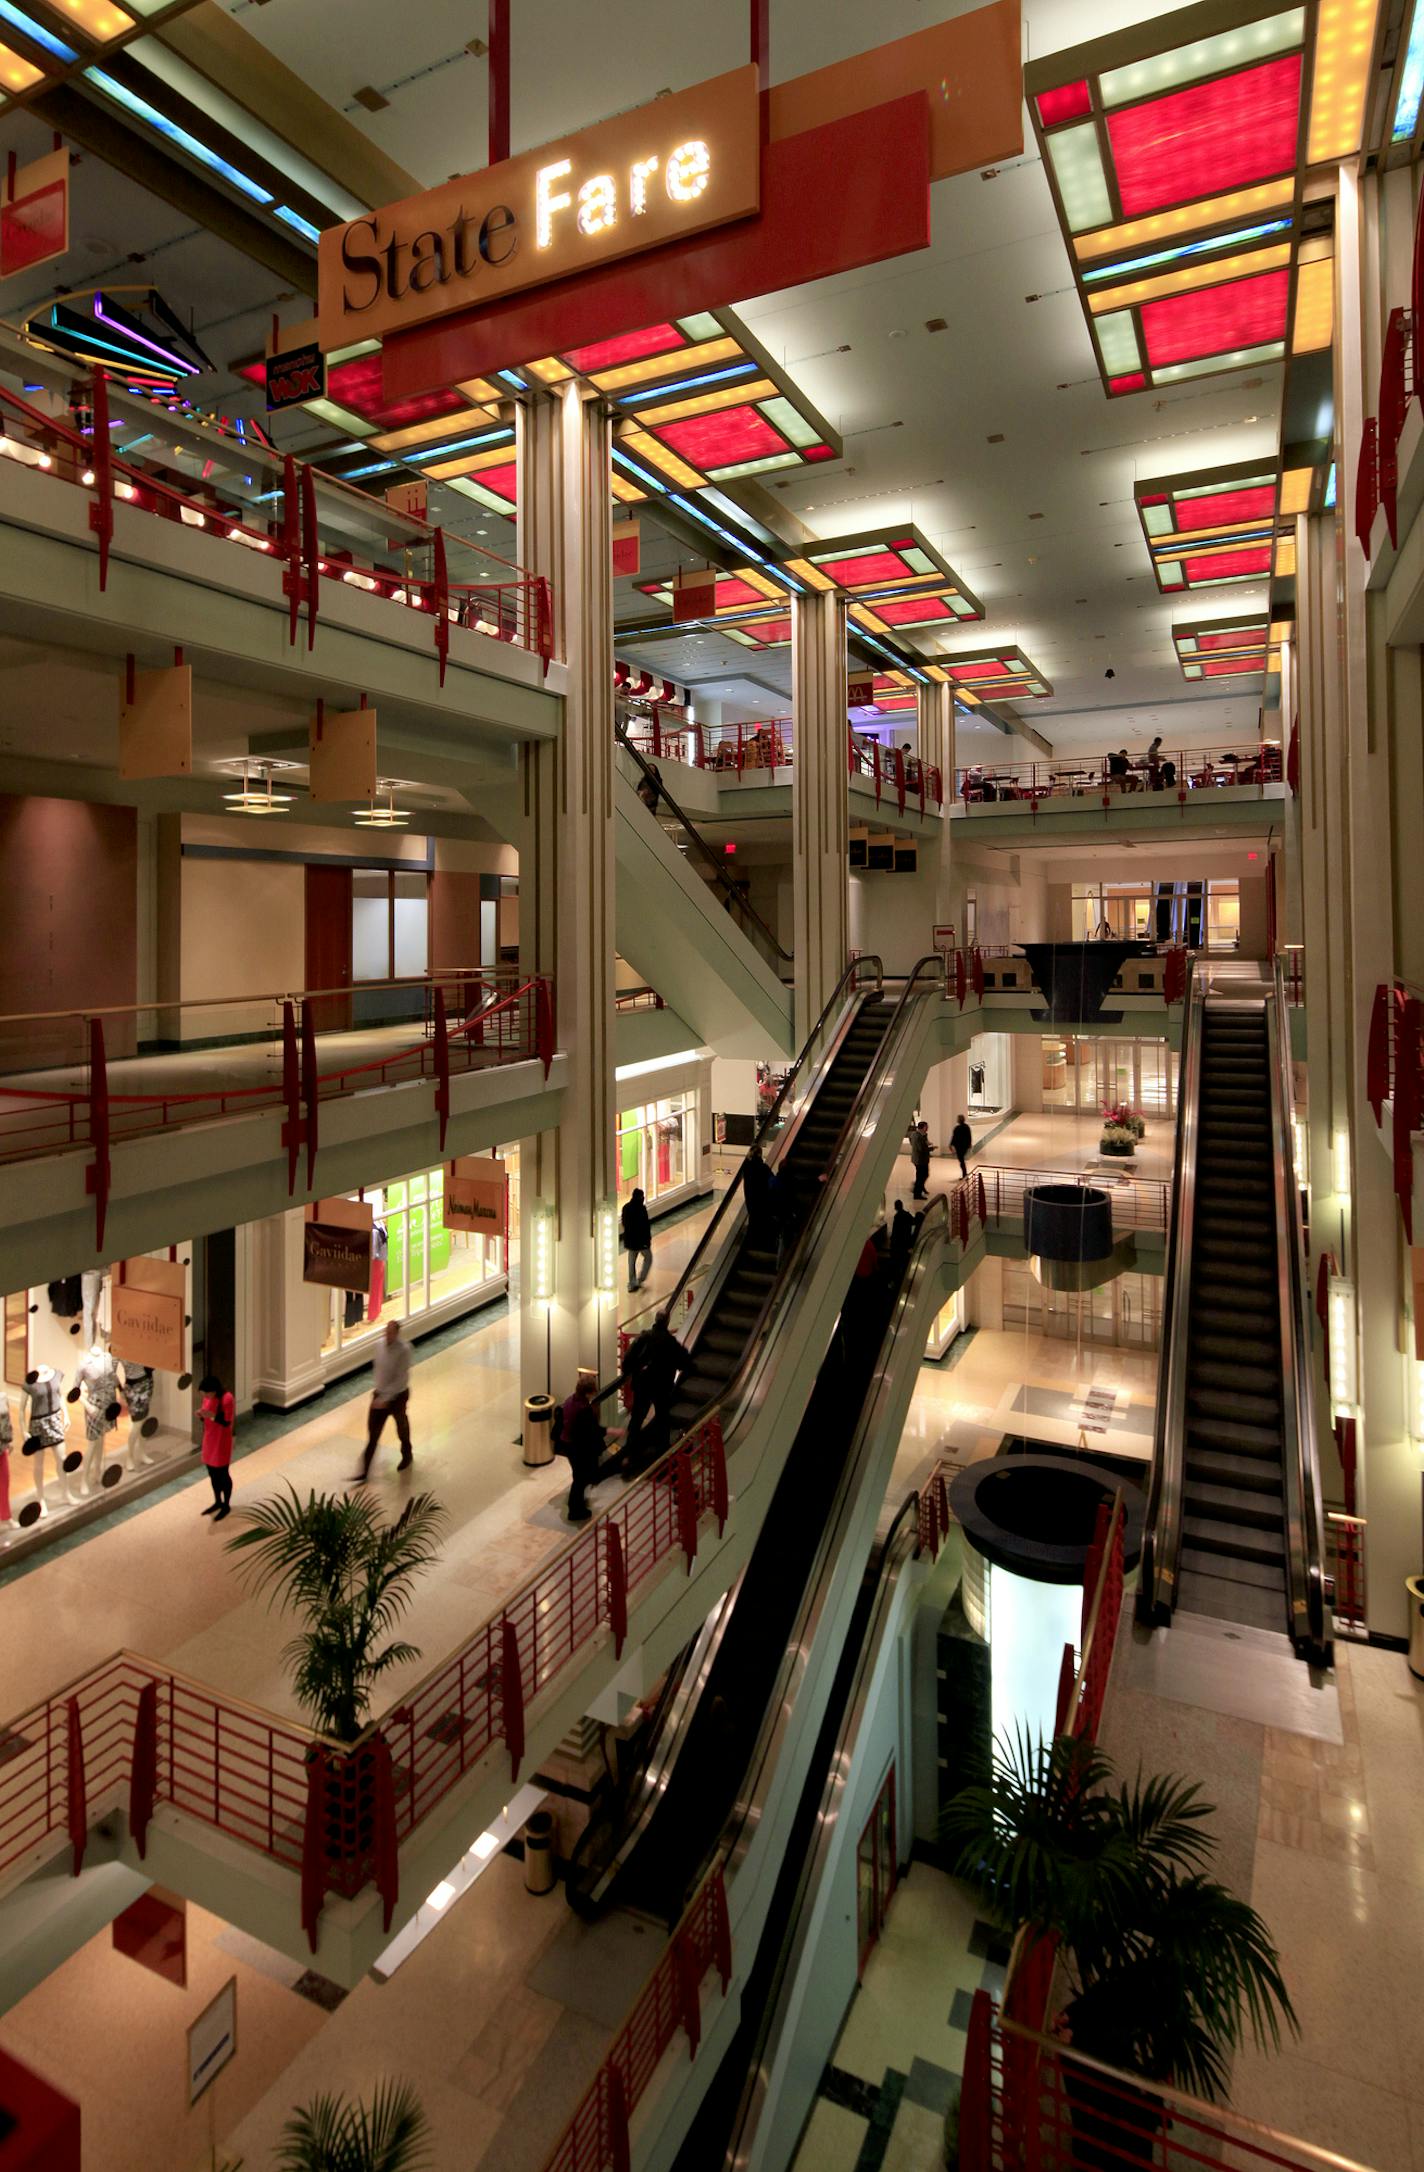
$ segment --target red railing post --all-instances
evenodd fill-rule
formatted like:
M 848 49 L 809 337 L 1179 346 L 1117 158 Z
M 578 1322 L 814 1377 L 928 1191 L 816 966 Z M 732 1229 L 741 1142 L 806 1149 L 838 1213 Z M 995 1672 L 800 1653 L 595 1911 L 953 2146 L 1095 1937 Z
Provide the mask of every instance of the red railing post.
M 1074 1649 L 1071 1643 L 1065 1642 L 1061 1657 L 1055 1719 L 1055 1735 L 1073 1731 L 1070 1725 L 1073 1687 L 1075 1678 Z
M 283 1000 L 283 1050 L 282 1063 L 283 1093 L 286 1117 L 280 1138 L 287 1151 L 289 1198 L 294 1196 L 298 1157 L 303 1135 L 300 1076 L 294 1005 L 290 1000 Z
M 434 533 L 434 564 L 433 599 L 435 616 L 434 639 L 439 665 L 438 685 L 443 688 L 445 682 L 450 636 L 449 605 L 449 586 L 445 540 L 442 526 L 437 526 Z
M 612 1631 L 616 1658 L 621 1658 L 627 1634 L 628 1622 L 628 1594 L 626 1565 L 621 1534 L 615 1522 L 609 1520 L 603 1525 L 609 1625 Z
M 438 1138 L 440 1153 L 444 1153 L 450 1109 L 450 1049 L 447 1013 L 443 989 L 437 982 L 433 989 L 434 1016 L 433 1021 L 433 1058 L 435 1077 L 434 1104 L 438 1120 Z
M 326 1876 L 327 1751 L 318 1744 L 308 1752 L 306 1770 L 307 1787 L 303 1829 L 300 1895 L 301 1922 L 313 1954 L 317 1951 L 318 1924 L 324 1900 Z
M 303 580 L 301 566 L 301 506 L 295 458 L 288 453 L 284 458 L 280 547 L 283 557 L 282 589 L 288 604 L 289 645 L 295 647 L 300 606 L 303 599 Z
M 958 1008 L 962 1012 L 967 994 L 967 976 L 965 956 L 962 949 L 957 949 L 955 955 L 955 992 Z
M 710 1465 L 711 1494 L 714 1513 L 716 1517 L 719 1537 L 724 1533 L 729 1507 L 729 1497 L 725 1447 L 721 1419 L 715 1413 L 704 1425 L 703 1438 L 707 1448 Z
M 129 1815 L 129 1827 L 141 1860 L 146 1857 L 147 1832 L 155 1804 L 157 1783 L 158 1687 L 156 1680 L 149 1678 L 140 1689 L 137 1702 L 131 1757 Z
M 627 2097 L 622 2075 L 616 2065 L 610 2063 L 605 2069 L 605 2098 L 608 2130 L 607 2139 L 611 2172 L 631 2172 L 631 2151 Z
M 506 1614 L 501 1624 L 500 1689 L 504 1740 L 511 1759 L 511 1782 L 517 1780 L 525 1749 L 525 1721 L 523 1682 L 517 1634 L 514 1624 Z
M 536 982 L 535 1001 L 536 1052 L 542 1064 L 546 1081 L 548 1076 L 555 1048 L 555 1024 L 552 991 L 546 977 L 540 976 Z
M 66 1763 L 67 1767 L 67 1828 L 72 1851 L 72 1872 L 77 1879 L 82 1870 L 87 1838 L 87 1790 L 81 1713 L 77 1696 L 71 1696 L 67 1701 Z
M 319 1075 L 317 1065 L 314 1013 L 310 1000 L 303 1000 L 302 1010 L 301 1041 L 302 1073 L 302 1096 L 305 1114 L 304 1127 L 306 1150 L 306 1189 L 312 1189 L 319 1139 Z
M 982 955 L 976 943 L 970 950 L 970 979 L 977 1002 L 982 1003 L 985 990 L 985 979 Z
M 90 1137 L 95 1159 L 86 1172 L 86 1186 L 95 1197 L 96 1249 L 103 1251 L 111 1179 L 110 1145 L 111 1141 L 110 1110 L 103 1020 L 96 1017 L 89 1020 L 89 1097 Z
M 394 1777 L 390 1745 L 384 1734 L 377 1733 L 369 1746 L 373 1763 L 375 1883 L 383 1904 L 383 1928 L 389 1933 L 399 1893 L 399 1862 L 395 1815 Z
M 674 1470 L 675 1478 L 677 1524 L 680 1543 L 685 1555 L 689 1575 L 696 1559 L 698 1543 L 698 1515 L 692 1473 L 690 1452 L 685 1442 L 676 1449 Z
M 537 630 L 536 647 L 545 671 L 553 657 L 553 618 L 551 588 L 546 576 L 538 576 L 534 582 Z
M 732 1970 L 732 1946 L 723 1867 L 719 1864 L 713 1876 L 711 1895 L 712 1920 L 711 1935 L 713 1959 L 718 1971 L 722 1991 L 725 1996 L 730 1986 Z
M 1375 991 L 1369 1020 L 1366 1068 L 1367 1097 L 1377 1125 L 1383 1121 L 1383 1105 L 1389 1094 L 1389 1060 L 1391 993 L 1387 984 L 1378 984 Z
M 89 527 L 98 539 L 99 585 L 101 593 L 106 589 L 109 560 L 114 524 L 112 444 L 110 430 L 107 372 L 96 365 L 91 379 L 92 451 L 90 464 L 94 478 L 95 498 L 89 509 Z
M 992 2067 L 990 1994 L 982 1987 L 974 1992 L 967 2034 L 960 2097 L 959 2134 L 960 2172 L 991 2172 L 991 2107 Z
M 301 478 L 301 519 L 303 568 L 307 609 L 308 651 L 314 649 L 315 627 L 319 612 L 320 548 L 314 472 L 310 464 L 303 464 Z
M 976 1174 L 975 1180 L 977 1189 L 976 1208 L 977 1216 L 981 1226 L 985 1226 L 987 1222 L 986 1191 L 982 1171 Z
M 1412 1134 L 1421 1127 L 1421 1006 L 1419 998 L 1408 996 L 1398 1010 L 1393 1085 L 1393 1151 L 1394 1183 L 1407 1243 L 1413 1244 L 1413 1159 Z
M 1356 479 L 1355 506 L 1355 533 L 1366 558 L 1370 557 L 1373 520 L 1380 501 L 1378 424 L 1374 417 L 1369 417 L 1363 423 Z
M 701 1972 L 698 1955 L 691 1934 L 690 1926 L 685 1925 L 676 1936 L 673 1951 L 681 2018 L 688 2041 L 690 2059 L 696 2058 L 701 2036 L 700 1980 Z
M 881 803 L 882 789 L 882 759 L 880 742 L 876 740 L 872 742 L 873 756 L 873 769 L 876 805 L 878 811 Z

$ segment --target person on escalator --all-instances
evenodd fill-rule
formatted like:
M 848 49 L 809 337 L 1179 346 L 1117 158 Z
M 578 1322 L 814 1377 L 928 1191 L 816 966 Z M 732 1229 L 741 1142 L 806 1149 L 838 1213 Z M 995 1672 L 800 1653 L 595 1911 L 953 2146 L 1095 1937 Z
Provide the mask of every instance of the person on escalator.
M 573 1392 L 561 1406 L 556 1451 L 567 1459 L 571 1467 L 572 1481 L 566 1507 L 566 1518 L 574 1524 L 589 1520 L 591 1514 L 586 1501 L 586 1489 L 598 1479 L 606 1432 L 598 1419 L 595 1402 L 596 1378 L 592 1371 L 580 1369 Z
M 672 1402 L 678 1375 L 691 1363 L 689 1352 L 670 1331 L 666 1312 L 657 1313 L 651 1326 L 637 1337 L 629 1349 L 621 1379 L 632 1383 L 633 1401 L 618 1466 L 623 1476 L 632 1477 L 660 1456 L 669 1445 Z
M 661 773 L 654 764 L 647 764 L 637 787 L 637 795 L 650 814 L 656 814 L 662 791 Z
M 908 1259 L 912 1250 L 918 1227 L 918 1217 L 910 1216 L 902 1202 L 897 1199 L 889 1235 L 889 1256 L 892 1267 L 898 1270 Z
M 757 1249 L 772 1249 L 776 1240 L 775 1225 L 771 1210 L 770 1193 L 773 1177 L 759 1144 L 753 1143 L 746 1154 L 742 1174 L 742 1185 L 748 1223 L 749 1241 Z

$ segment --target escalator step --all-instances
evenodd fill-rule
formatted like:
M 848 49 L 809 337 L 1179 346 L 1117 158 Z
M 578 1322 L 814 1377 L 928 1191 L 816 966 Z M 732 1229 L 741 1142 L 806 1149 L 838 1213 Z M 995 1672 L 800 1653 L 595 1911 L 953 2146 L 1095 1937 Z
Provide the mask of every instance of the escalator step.
M 1190 1549 L 1227 1558 L 1243 1567 L 1282 1573 L 1286 1556 L 1284 1533 L 1278 1529 L 1272 1532 L 1188 1512 L 1184 1515 L 1182 1525 L 1183 1555 Z M 1259 1583 L 1260 1577 L 1252 1576 L 1242 1579 Z
M 1236 1418 L 1207 1414 L 1189 1415 L 1187 1422 L 1188 1449 L 1202 1448 L 1209 1452 L 1220 1449 L 1235 1454 L 1245 1454 L 1272 1460 L 1279 1469 L 1282 1443 L 1278 1430 Z
M 1227 1487 L 1238 1491 L 1253 1492 L 1281 1500 L 1280 1468 L 1267 1458 L 1257 1458 L 1238 1452 L 1211 1451 L 1188 1446 L 1185 1464 L 1185 1472 L 1189 1487 L 1194 1482 L 1211 1487 Z
M 1280 1448 L 1280 1407 L 1277 1399 L 1264 1396 L 1244 1395 L 1233 1389 L 1198 1385 L 1188 1378 L 1187 1397 L 1191 1421 L 1242 1423 L 1252 1426 L 1265 1438 L 1270 1439 L 1278 1452 Z
M 1206 1329 L 1199 1331 L 1198 1322 L 1193 1314 L 1190 1352 L 1193 1365 L 1198 1369 L 1208 1363 L 1218 1363 L 1235 1368 L 1245 1363 L 1245 1352 L 1251 1347 L 1252 1339 L 1243 1331 L 1231 1334 Z
M 1207 1296 L 1194 1296 L 1189 1315 L 1192 1332 L 1222 1333 L 1261 1332 L 1262 1323 L 1274 1322 L 1277 1301 L 1267 1292 L 1258 1293 L 1242 1288 L 1232 1292 L 1231 1306 L 1213 1304 Z
M 1213 1261 L 1207 1274 L 1203 1275 L 1200 1261 L 1196 1262 L 1197 1271 L 1195 1284 L 1196 1290 L 1213 1289 L 1224 1299 L 1237 1284 L 1258 1288 L 1270 1288 L 1274 1281 L 1273 1271 L 1252 1261 L 1235 1261 L 1229 1260 Z
M 1249 1348 L 1232 1357 L 1201 1357 L 1194 1345 L 1189 1352 L 1189 1386 L 1223 1390 L 1278 1406 L 1280 1394 L 1280 1375 L 1278 1367 L 1271 1364 L 1268 1355 Z
M 1177 1606 L 1180 1611 L 1284 1634 L 1288 1624 L 1283 1576 L 1260 1588 L 1212 1571 L 1225 1567 L 1218 1557 L 1202 1556 L 1200 1566 L 1187 1568 L 1185 1553 L 1177 1584 Z
M 1189 1465 L 1186 1476 L 1185 1504 L 1188 1515 L 1280 1533 L 1284 1510 L 1283 1495 L 1279 1488 L 1272 1490 L 1241 1488 L 1201 1479 Z

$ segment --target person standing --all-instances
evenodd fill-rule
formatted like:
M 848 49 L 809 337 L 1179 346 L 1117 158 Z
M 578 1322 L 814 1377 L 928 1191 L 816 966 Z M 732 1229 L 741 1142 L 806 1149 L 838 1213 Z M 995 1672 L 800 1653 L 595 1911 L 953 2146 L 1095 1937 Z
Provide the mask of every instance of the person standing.
M 931 1146 L 927 1122 L 922 1121 L 915 1128 L 910 1140 L 910 1155 L 914 1176 L 912 1199 L 921 1200 L 927 1197 L 926 1184 L 930 1168 Z
M 950 1136 L 949 1144 L 959 1163 L 962 1178 L 967 1178 L 967 1155 L 973 1144 L 973 1135 L 964 1113 L 960 1113 Z
M 201 1512 L 220 1521 L 229 1515 L 232 1490 L 231 1465 L 235 1408 L 234 1398 L 215 1375 L 206 1375 L 200 1383 L 201 1457 L 208 1473 L 214 1497 L 213 1502 Z
M 631 1476 L 663 1452 L 669 1443 L 672 1400 L 678 1374 L 690 1364 L 690 1354 L 670 1331 L 667 1312 L 660 1312 L 630 1347 L 622 1377 L 632 1382 L 633 1400 L 619 1462 L 624 1475 Z M 645 1451 L 641 1439 L 646 1427 L 650 1439 Z
M 598 1480 L 605 1435 L 595 1409 L 596 1376 L 588 1369 L 580 1369 L 573 1391 L 562 1406 L 557 1450 L 570 1462 L 572 1481 L 566 1507 L 566 1518 L 574 1524 L 589 1520 L 591 1515 L 586 1498 L 587 1487 Z
M 398 1469 L 409 1469 L 413 1460 L 408 1414 L 411 1350 L 400 1336 L 399 1323 L 393 1319 L 387 1322 L 383 1339 L 377 1346 L 373 1361 L 373 1390 L 369 1407 L 367 1439 L 362 1464 L 353 1481 L 361 1484 L 367 1480 L 374 1454 L 388 1418 L 393 1418 L 401 1451 Z
M 650 1270 L 652 1261 L 651 1226 L 643 1188 L 635 1188 L 621 1213 L 621 1232 L 623 1245 L 628 1257 L 628 1290 L 633 1293 L 642 1287 Z

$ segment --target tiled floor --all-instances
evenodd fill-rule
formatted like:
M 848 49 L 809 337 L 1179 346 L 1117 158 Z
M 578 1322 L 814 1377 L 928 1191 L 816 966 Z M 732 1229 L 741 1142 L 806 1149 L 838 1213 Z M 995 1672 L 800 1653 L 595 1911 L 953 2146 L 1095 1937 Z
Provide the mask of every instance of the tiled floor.
M 884 1933 L 872 1953 L 840 2034 L 794 2163 L 794 2172 L 936 2172 L 942 2165 L 945 2114 L 958 2093 L 972 1993 L 982 1984 L 998 1993 L 1008 1949 L 957 1882 L 929 1863 L 916 1858 L 891 1903 Z

